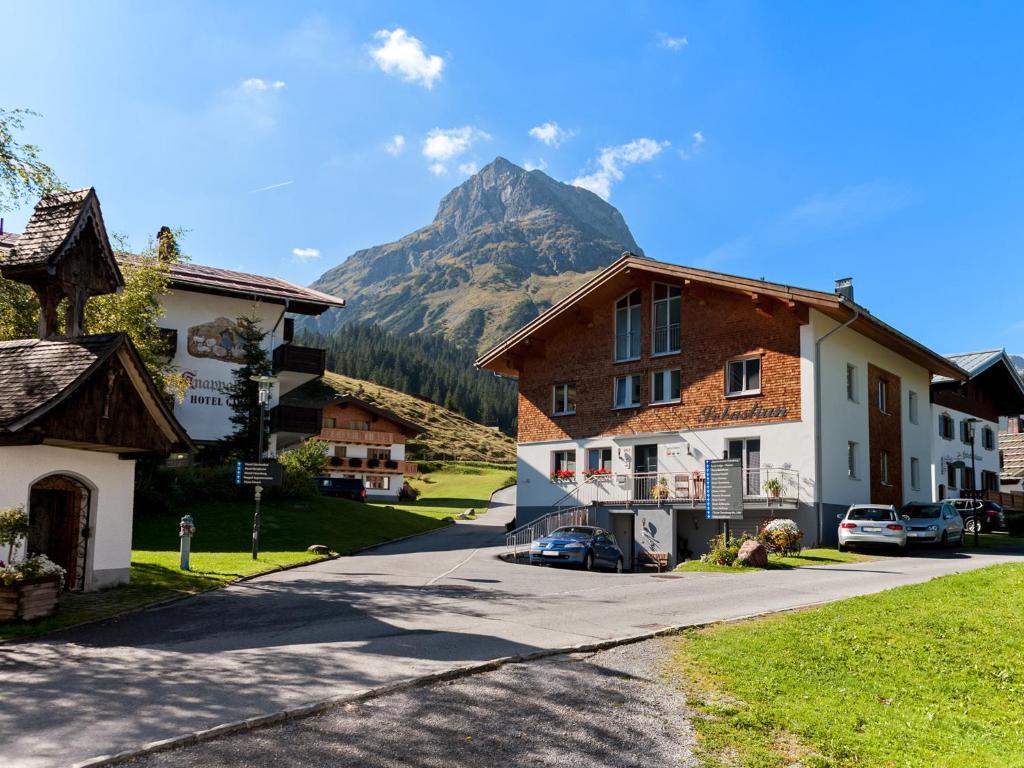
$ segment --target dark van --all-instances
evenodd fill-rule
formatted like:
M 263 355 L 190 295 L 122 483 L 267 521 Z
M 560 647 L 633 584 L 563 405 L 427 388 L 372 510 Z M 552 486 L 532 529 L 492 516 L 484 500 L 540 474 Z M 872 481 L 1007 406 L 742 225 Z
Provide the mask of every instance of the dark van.
M 362 479 L 356 478 L 316 477 L 317 486 L 321 495 L 326 495 L 358 501 L 366 501 L 366 488 Z

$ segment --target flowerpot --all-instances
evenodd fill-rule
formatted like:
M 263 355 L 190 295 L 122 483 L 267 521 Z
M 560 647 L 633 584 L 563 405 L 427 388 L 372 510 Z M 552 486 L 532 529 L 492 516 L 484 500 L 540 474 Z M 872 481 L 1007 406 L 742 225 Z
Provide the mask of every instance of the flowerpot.
M 51 616 L 57 611 L 60 594 L 60 577 L 55 575 L 37 577 L 16 582 L 10 585 L 0 585 L 0 621 L 8 621 L 16 619 L 29 620 Z

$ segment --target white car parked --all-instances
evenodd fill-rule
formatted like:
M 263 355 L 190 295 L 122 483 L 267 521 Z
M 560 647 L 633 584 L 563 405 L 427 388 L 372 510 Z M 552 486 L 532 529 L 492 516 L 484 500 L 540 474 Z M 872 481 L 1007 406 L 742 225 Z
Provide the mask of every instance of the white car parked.
M 899 519 L 894 506 L 863 504 L 855 504 L 850 507 L 845 516 L 839 515 L 841 520 L 838 531 L 838 551 L 845 551 L 852 545 L 880 545 L 895 546 L 900 553 L 905 552 L 907 544 L 907 532 L 905 523 Z

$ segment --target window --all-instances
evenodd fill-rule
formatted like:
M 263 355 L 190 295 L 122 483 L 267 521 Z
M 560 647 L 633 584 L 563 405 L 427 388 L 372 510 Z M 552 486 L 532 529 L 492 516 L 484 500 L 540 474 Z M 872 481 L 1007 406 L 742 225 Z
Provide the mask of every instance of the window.
M 947 487 L 950 489 L 957 489 L 957 468 L 950 463 L 947 463 Z
M 879 410 L 883 413 L 888 413 L 887 403 L 888 401 L 888 382 L 883 379 L 879 379 L 877 387 L 877 401 Z
M 354 421 L 350 421 L 349 428 L 353 430 L 360 430 L 367 431 L 370 429 L 370 425 L 368 421 Z
M 848 475 L 850 479 L 858 479 L 857 443 L 850 441 L 848 444 Z
M 982 431 L 982 445 L 985 450 L 994 450 L 995 446 L 995 434 L 991 427 L 985 426 Z
M 640 358 L 641 306 L 641 290 L 635 290 L 628 295 L 618 300 L 615 306 L 615 325 L 616 329 L 615 356 L 615 361 L 634 360 Z
M 943 439 L 952 440 L 954 432 L 954 423 L 952 418 L 946 413 L 944 413 L 939 416 L 939 434 Z
M 727 396 L 758 394 L 761 389 L 761 357 L 754 357 L 727 362 L 726 383 L 726 392 Z
M 562 450 L 552 452 L 552 469 L 553 473 L 558 473 L 563 472 L 574 473 L 576 469 L 576 454 L 575 450 Z
M 610 472 L 612 467 L 612 449 L 609 447 L 591 448 L 587 450 L 587 470 L 592 472 L 597 470 L 601 470 Z
M 911 457 L 910 462 L 910 480 L 911 488 L 915 490 L 920 490 L 920 466 L 919 459 L 915 457 Z
M 857 393 L 857 367 L 851 364 L 847 364 L 846 369 L 846 385 L 847 397 L 850 402 L 858 402 Z
M 552 413 L 555 415 L 568 415 L 575 414 L 576 410 L 576 384 L 574 382 L 553 385 L 553 404 Z
M 367 489 L 380 490 L 385 490 L 389 489 L 390 479 L 388 476 L 382 476 L 368 475 L 364 477 Z
M 325 417 L 323 420 L 323 428 L 335 428 L 336 424 L 336 419 L 332 417 Z
M 334 457 L 341 459 L 347 458 L 347 446 L 334 446 Z
M 911 424 L 918 424 L 918 398 L 917 393 L 913 391 L 909 391 L 908 396 L 908 417 Z
M 681 289 L 677 286 L 655 283 L 653 287 L 653 354 L 657 355 L 675 353 L 681 351 L 680 324 L 680 315 Z
M 651 403 L 672 403 L 680 401 L 680 369 L 652 372 Z
M 961 487 L 968 490 L 976 490 L 975 481 L 975 472 L 973 468 L 969 467 L 965 467 L 963 470 L 962 482 Z
M 372 447 L 368 449 L 367 454 L 369 459 L 386 460 L 391 460 L 391 448 L 376 448 Z
M 960 421 L 960 438 L 962 443 L 969 444 L 973 442 L 973 434 L 972 423 L 966 419 Z
M 889 468 L 889 452 L 884 450 L 881 452 L 880 463 L 881 484 L 888 485 L 890 484 Z
M 623 408 L 636 407 L 640 405 L 641 387 L 641 379 L 640 375 L 628 375 L 615 378 L 614 398 L 614 408 Z
M 982 490 L 993 491 L 999 491 L 999 475 L 995 472 L 987 470 L 983 470 L 981 474 L 982 486 Z

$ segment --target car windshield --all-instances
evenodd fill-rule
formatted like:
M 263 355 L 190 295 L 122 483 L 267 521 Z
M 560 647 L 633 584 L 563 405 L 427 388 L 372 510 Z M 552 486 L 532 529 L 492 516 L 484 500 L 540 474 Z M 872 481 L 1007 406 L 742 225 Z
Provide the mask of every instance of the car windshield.
M 547 536 L 550 538 L 562 538 L 577 539 L 588 538 L 594 535 L 594 529 L 585 527 L 563 527 L 556 530 Z
M 933 519 L 941 517 L 942 509 L 941 505 L 937 504 L 920 504 L 918 505 L 912 504 L 904 506 L 901 510 L 901 515 L 913 519 Z
M 848 514 L 848 519 L 853 520 L 879 522 L 882 521 L 889 521 L 895 519 L 895 514 L 892 510 L 883 508 L 864 508 L 860 509 L 851 509 Z

